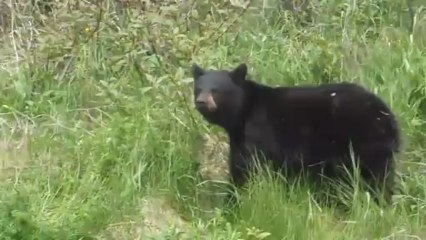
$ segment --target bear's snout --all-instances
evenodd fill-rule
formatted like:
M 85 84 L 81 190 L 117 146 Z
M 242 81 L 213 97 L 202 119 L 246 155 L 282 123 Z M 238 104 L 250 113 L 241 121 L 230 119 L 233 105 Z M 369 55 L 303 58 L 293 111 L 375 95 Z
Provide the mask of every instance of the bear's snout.
M 196 99 L 195 104 L 197 108 L 198 109 L 202 111 L 214 111 L 217 107 L 215 102 L 213 98 L 211 93 L 200 93 Z

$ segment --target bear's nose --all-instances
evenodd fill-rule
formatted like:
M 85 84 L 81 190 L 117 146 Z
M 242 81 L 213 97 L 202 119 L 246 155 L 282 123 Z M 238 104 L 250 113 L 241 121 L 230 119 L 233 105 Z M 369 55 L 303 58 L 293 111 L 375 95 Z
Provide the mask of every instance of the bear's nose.
M 196 98 L 195 103 L 196 106 L 199 110 L 204 111 L 214 111 L 217 107 L 215 102 L 211 94 L 212 93 L 202 93 Z
M 202 109 L 208 108 L 207 107 L 207 101 L 206 101 L 202 99 L 197 99 L 195 103 L 196 107 Z

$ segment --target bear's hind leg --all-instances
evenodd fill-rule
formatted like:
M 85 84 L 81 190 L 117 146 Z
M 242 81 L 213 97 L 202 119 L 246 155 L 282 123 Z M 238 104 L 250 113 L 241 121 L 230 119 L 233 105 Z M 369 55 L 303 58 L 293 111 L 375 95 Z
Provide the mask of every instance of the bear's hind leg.
M 358 149 L 358 155 L 360 160 L 361 166 L 361 175 L 368 185 L 369 187 L 378 192 L 374 195 L 375 202 L 379 202 L 378 196 L 376 194 L 381 193 L 387 205 L 392 203 L 392 199 L 394 184 L 394 161 L 393 156 L 394 154 L 392 150 L 391 145 L 386 142 L 366 142 L 361 145 Z

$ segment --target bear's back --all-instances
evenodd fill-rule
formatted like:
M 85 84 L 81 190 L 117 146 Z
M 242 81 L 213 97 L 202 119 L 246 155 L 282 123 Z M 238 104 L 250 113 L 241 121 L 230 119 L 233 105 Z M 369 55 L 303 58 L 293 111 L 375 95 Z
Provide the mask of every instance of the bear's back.
M 357 85 L 349 83 L 340 83 L 310 87 L 280 87 L 271 89 L 267 92 L 258 91 L 252 103 L 252 110 L 245 123 L 244 133 L 246 147 L 251 150 L 255 147 L 262 150 L 269 158 L 280 158 L 283 154 L 298 151 L 302 151 L 324 156 L 345 153 L 350 142 L 355 145 L 365 142 L 383 141 L 399 145 L 399 132 L 394 117 L 385 103 L 373 94 Z

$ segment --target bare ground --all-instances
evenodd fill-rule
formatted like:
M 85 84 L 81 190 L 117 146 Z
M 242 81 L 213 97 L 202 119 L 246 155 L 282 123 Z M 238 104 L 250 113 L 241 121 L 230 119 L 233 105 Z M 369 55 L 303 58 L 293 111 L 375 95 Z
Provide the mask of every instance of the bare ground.
M 22 132 L 21 136 L 18 138 L 12 138 L 10 135 L 6 134 L 0 138 L 0 182 L 2 181 L 11 180 L 16 177 L 19 176 L 20 172 L 24 170 L 28 165 L 30 158 L 29 140 L 30 132 L 29 127 L 25 127 Z M 12 127 L 8 129 L 13 129 Z M 2 126 L 5 127 L 5 124 Z
M 124 221 L 119 223 L 111 224 L 100 239 L 155 239 L 159 237 L 171 236 L 180 236 L 176 239 L 193 239 L 194 234 L 200 236 L 199 233 L 194 233 L 195 228 L 182 218 L 176 210 L 169 204 L 165 198 L 159 197 L 143 198 L 140 212 L 141 216 L 141 220 L 135 221 Z M 209 134 L 205 134 L 201 136 L 200 144 L 196 149 L 200 163 L 199 173 L 207 186 L 205 194 L 205 200 L 215 201 L 217 205 L 218 198 L 213 197 L 216 190 L 214 186 L 214 181 L 227 181 L 227 161 L 228 145 L 224 136 Z M 213 212 L 213 203 L 208 203 L 204 206 L 205 210 L 209 210 Z

